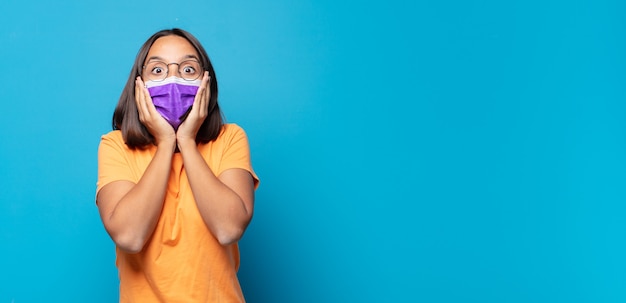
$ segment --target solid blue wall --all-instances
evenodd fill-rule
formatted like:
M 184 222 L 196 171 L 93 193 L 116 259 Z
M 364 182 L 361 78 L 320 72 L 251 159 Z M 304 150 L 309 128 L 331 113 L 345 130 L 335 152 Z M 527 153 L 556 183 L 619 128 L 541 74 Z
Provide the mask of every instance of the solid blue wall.
M 241 280 L 248 302 L 624 302 L 626 298 L 626 118 L 626 39 L 625 3 L 621 1 L 193 1 L 61 1 L 3 0 L 0 4 L 0 102 L 2 117 L 0 121 L 0 302 L 112 302 L 118 299 L 114 246 L 102 226 L 94 202 L 99 138 L 110 129 L 111 115 L 139 47 L 152 33 L 164 28 L 181 27 L 197 35 L 213 59 L 220 85 L 220 101 L 228 121 L 243 125 L 250 139 L 254 167 L 261 178 L 253 221 L 241 242 Z

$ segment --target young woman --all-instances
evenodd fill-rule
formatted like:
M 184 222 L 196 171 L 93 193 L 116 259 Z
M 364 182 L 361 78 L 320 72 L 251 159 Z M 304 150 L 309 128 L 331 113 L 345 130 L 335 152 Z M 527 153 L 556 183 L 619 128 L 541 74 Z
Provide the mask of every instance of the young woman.
M 99 147 L 98 162 L 97 205 L 105 228 L 115 243 L 120 283 L 120 302 L 243 302 L 244 298 L 236 274 L 239 264 L 238 242 L 252 218 L 254 203 L 254 193 L 259 181 L 251 166 L 248 141 L 244 130 L 235 124 L 225 124 L 217 102 L 218 90 L 215 72 L 207 54 L 197 39 L 187 32 L 179 29 L 158 31 L 146 41 L 139 51 L 113 116 L 113 131 L 103 136 Z

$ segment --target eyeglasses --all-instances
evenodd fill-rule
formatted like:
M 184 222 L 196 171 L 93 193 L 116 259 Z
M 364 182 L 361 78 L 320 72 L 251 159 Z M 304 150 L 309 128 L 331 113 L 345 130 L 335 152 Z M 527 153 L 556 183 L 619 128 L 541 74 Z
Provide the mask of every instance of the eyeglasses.
M 179 63 L 167 63 L 160 61 L 152 61 L 142 67 L 146 73 L 144 80 L 153 81 L 161 81 L 168 77 L 169 71 L 169 65 L 178 65 L 178 72 L 180 77 L 186 80 L 191 81 L 198 79 L 203 73 L 201 66 L 199 62 L 195 60 L 186 60 Z

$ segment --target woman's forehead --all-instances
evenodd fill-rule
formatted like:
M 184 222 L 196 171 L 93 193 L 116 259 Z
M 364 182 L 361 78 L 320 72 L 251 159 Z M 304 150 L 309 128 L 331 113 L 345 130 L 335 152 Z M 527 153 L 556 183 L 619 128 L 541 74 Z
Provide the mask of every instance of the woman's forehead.
M 147 59 L 152 58 L 160 58 L 160 59 L 173 62 L 187 58 L 194 57 L 198 58 L 198 54 L 192 44 L 184 38 L 176 35 L 170 35 L 168 36 L 160 37 L 152 45 L 147 55 Z

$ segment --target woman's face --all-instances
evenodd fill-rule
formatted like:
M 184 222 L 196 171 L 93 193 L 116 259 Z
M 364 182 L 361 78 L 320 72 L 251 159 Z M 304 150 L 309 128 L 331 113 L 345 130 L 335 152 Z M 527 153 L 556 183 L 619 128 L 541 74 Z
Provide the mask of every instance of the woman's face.
M 143 81 L 156 80 L 162 80 L 166 78 L 174 76 L 190 80 L 194 80 L 200 77 L 203 72 L 200 62 L 199 56 L 192 44 L 182 37 L 174 35 L 170 35 L 159 38 L 154 42 L 149 51 L 145 60 L 142 75 Z

